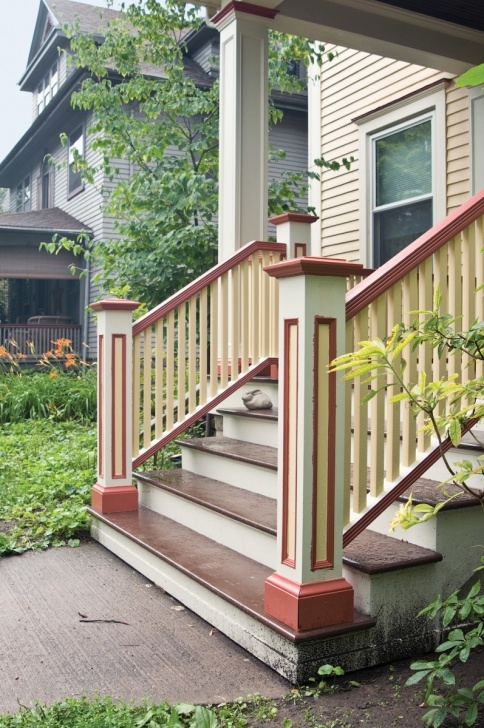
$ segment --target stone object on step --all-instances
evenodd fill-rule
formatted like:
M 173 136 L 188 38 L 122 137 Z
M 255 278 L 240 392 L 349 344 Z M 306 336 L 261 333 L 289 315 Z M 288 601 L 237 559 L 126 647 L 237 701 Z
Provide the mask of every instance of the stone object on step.
M 263 393 L 260 389 L 245 392 L 242 396 L 242 400 L 246 408 L 250 410 L 254 410 L 271 409 L 273 405 L 270 399 L 267 394 Z

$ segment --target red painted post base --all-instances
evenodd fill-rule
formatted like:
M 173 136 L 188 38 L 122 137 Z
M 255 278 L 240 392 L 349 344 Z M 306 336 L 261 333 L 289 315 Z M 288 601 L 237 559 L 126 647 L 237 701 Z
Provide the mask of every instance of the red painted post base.
M 315 582 L 301 584 L 279 574 L 275 572 L 265 581 L 265 599 L 264 608 L 266 613 L 287 625 L 297 632 L 324 627 L 352 622 L 354 605 L 354 589 L 344 578 L 338 578 Z
M 133 486 L 115 486 L 109 487 L 96 483 L 93 487 L 91 493 L 91 502 L 92 508 L 102 513 L 109 513 L 130 511 L 134 511 L 138 510 L 138 490 Z

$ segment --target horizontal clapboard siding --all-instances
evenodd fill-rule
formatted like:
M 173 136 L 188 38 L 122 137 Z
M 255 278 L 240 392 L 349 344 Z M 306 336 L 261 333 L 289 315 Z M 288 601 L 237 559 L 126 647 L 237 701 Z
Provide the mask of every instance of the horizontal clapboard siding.
M 336 54 L 334 60 L 325 64 L 321 77 L 321 129 L 320 144 L 321 154 L 328 162 L 352 156 L 356 158 L 349 171 L 343 168 L 338 172 L 323 170 L 321 182 L 321 207 L 322 255 L 344 257 L 350 260 L 359 260 L 361 255 L 360 246 L 360 198 L 359 179 L 359 134 L 354 119 L 415 94 L 421 89 L 443 78 L 450 78 L 449 74 L 426 68 L 345 48 L 327 46 L 327 50 Z M 447 174 L 447 211 L 459 206 L 469 195 L 469 117 L 467 92 L 449 84 L 446 94 Z M 402 120 L 406 112 L 402 107 Z

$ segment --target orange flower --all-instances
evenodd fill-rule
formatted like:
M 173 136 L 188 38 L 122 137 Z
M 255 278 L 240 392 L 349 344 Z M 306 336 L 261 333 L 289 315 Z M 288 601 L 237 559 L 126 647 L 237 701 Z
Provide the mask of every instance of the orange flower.
M 58 372 L 57 370 L 53 370 L 49 375 L 49 378 L 54 378 L 58 376 Z

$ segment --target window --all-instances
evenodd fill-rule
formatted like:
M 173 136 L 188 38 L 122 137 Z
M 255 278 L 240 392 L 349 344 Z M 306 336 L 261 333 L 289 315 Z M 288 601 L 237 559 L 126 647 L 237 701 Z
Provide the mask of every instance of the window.
M 15 208 L 16 212 L 23 212 L 30 211 L 31 207 L 31 189 L 30 174 L 24 178 L 24 180 L 17 185 L 16 192 L 16 201 Z
M 382 107 L 355 120 L 360 133 L 360 260 L 369 267 L 381 266 L 446 215 L 446 182 L 445 79 L 409 97 Z
M 433 223 L 432 116 L 415 120 L 411 123 L 376 135 L 372 137 L 372 170 L 373 182 L 372 199 L 373 263 L 375 267 L 383 264 L 431 227 Z
M 81 174 L 76 165 L 76 159 L 84 157 L 84 144 L 83 129 L 81 125 L 69 135 L 69 175 L 68 190 L 69 194 L 82 188 L 83 184 Z
M 48 159 L 43 159 L 40 183 L 40 207 L 43 209 L 53 207 L 53 195 L 54 191 L 53 178 L 54 168 L 50 164 Z
M 58 91 L 58 64 L 57 60 L 52 66 L 39 85 L 37 89 L 37 112 L 39 115 Z

